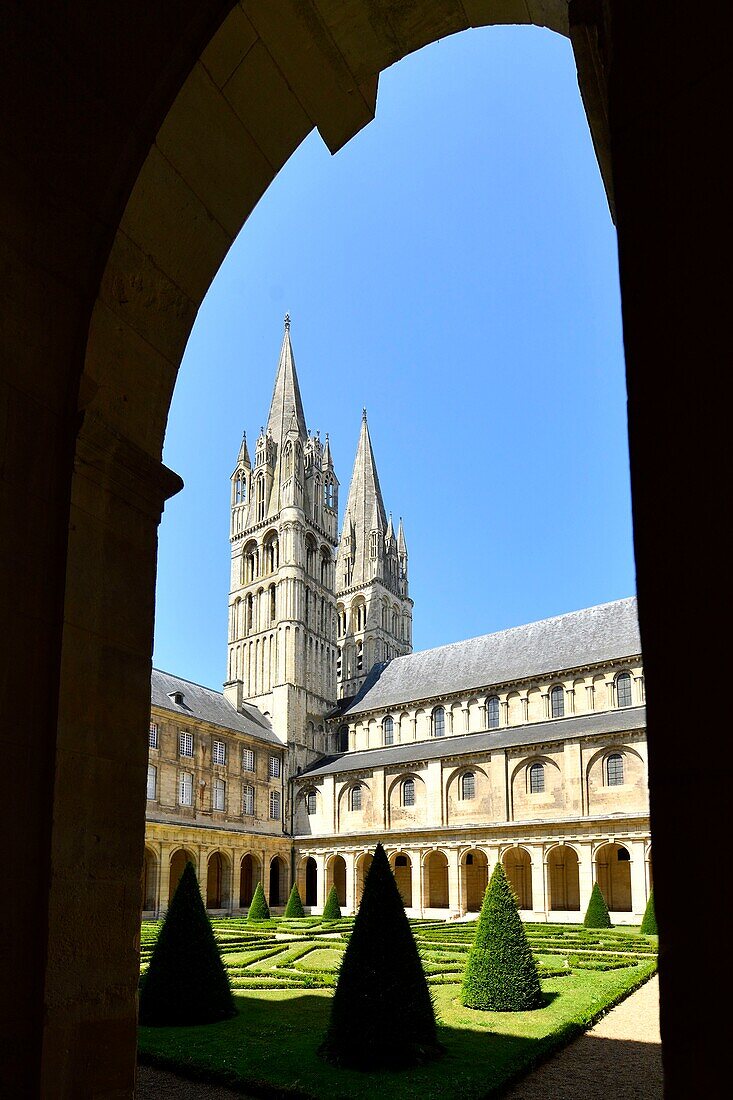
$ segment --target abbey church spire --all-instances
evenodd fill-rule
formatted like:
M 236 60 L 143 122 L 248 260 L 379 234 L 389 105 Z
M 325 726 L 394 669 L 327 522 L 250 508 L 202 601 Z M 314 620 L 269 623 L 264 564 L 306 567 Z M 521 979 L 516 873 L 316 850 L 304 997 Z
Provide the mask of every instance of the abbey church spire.
M 336 561 L 336 590 L 339 640 L 339 661 L 338 665 L 339 695 L 343 697 L 355 694 L 373 664 L 411 651 L 412 619 L 412 602 L 408 595 L 407 578 L 407 558 L 402 525 L 396 540 L 391 517 L 387 518 L 365 410 L 364 410 Z M 400 539 L 404 552 L 400 553 Z
M 290 336 L 290 318 L 287 313 L 285 317 L 283 338 L 267 425 L 267 434 L 279 448 L 290 433 L 294 433 L 303 443 L 307 438 L 306 424 Z

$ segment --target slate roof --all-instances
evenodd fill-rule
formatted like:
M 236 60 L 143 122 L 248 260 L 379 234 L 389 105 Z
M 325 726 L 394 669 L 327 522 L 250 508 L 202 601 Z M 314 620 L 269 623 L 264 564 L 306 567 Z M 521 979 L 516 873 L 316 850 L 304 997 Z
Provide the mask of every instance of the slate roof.
M 544 721 L 511 728 L 427 740 L 374 749 L 354 751 L 330 757 L 302 772 L 300 778 L 321 776 L 425 760 L 488 752 L 492 750 L 563 741 L 572 738 L 626 732 L 646 728 L 646 708 L 641 706 Z
M 151 679 L 151 705 L 178 715 L 182 718 L 197 719 L 283 747 L 282 743 L 273 731 L 269 720 L 254 706 L 244 702 L 242 713 L 238 712 L 222 693 L 162 671 L 153 668 Z M 168 694 L 177 692 L 183 693 L 183 703 L 178 706 Z
M 340 708 L 340 712 L 351 717 L 367 711 L 395 708 L 407 703 L 534 677 L 641 654 L 636 598 L 632 597 L 397 658 L 385 664 L 375 665 L 356 696 Z

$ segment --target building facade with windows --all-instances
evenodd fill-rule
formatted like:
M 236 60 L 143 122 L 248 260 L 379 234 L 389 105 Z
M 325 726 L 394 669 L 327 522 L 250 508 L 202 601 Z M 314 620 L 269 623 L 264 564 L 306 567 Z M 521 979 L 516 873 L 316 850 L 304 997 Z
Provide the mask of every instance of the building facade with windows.
M 231 479 L 231 573 L 226 682 L 222 694 L 160 672 L 153 672 L 144 911 L 159 914 L 170 897 L 187 858 L 193 858 L 210 909 L 224 913 L 245 910 L 260 879 L 271 906 L 283 905 L 295 879 L 305 904 L 317 912 L 333 884 L 346 911 L 356 909 L 375 842 L 382 840 L 407 908 L 412 915 L 455 915 L 478 909 L 493 864 L 503 861 L 526 920 L 581 920 L 594 882 L 599 882 L 616 921 L 640 920 L 652 883 L 643 674 L 635 599 L 628 599 L 412 654 L 412 601 L 409 595 L 407 547 L 402 519 L 396 529 L 385 510 L 365 410 L 346 504 L 338 536 L 338 484 L 329 441 L 308 433 L 287 320 L 268 420 L 257 440 L 253 464 L 244 438 Z

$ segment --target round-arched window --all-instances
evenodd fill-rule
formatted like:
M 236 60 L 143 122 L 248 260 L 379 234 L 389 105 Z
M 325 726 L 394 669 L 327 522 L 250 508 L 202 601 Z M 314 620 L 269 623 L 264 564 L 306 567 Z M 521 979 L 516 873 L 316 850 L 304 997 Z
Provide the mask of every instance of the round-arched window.
M 487 700 L 487 725 L 488 729 L 494 729 L 499 728 L 500 720 L 499 697 L 494 695 Z
M 309 816 L 317 813 L 317 796 L 315 790 L 309 790 L 306 794 L 306 811 Z
M 394 720 L 389 716 L 384 719 L 382 724 L 383 728 L 383 745 L 392 745 L 394 742 Z
M 432 717 L 432 733 L 433 737 L 443 737 L 445 734 L 445 713 L 444 708 L 439 706 L 434 709 Z
M 552 718 L 564 717 L 564 689 L 559 685 L 552 688 L 550 693 L 551 715 Z
M 361 785 L 352 786 L 350 793 L 350 809 L 353 811 L 361 811 L 362 807 L 362 791 L 363 789 Z
M 623 785 L 624 781 L 624 768 L 623 757 L 619 754 L 615 753 L 608 756 L 606 760 L 606 781 L 608 786 Z
M 465 772 L 461 777 L 461 796 L 462 800 L 471 800 L 475 798 L 475 774 L 472 772 Z
M 543 793 L 545 790 L 545 769 L 542 763 L 536 762 L 531 765 L 529 771 L 529 787 L 530 793 L 534 794 Z
M 415 784 L 413 779 L 409 778 L 403 781 L 402 786 L 402 805 L 408 807 L 415 806 Z
M 628 673 L 620 673 L 616 680 L 617 704 L 619 708 L 632 706 L 632 686 L 631 675 Z

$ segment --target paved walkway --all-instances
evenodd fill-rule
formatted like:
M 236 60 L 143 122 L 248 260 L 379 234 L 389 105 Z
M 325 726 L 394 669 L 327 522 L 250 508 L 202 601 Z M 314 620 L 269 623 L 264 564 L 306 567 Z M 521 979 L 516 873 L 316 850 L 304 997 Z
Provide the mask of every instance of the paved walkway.
M 656 976 L 601 1019 L 597 1025 L 555 1055 L 505 1094 L 505 1100 L 618 1100 L 663 1100 L 661 1048 L 659 1025 L 659 993 L 658 980 Z
M 602 1019 L 596 1026 L 566 1047 L 506 1093 L 505 1100 L 663 1100 L 658 978 L 654 977 Z M 136 1100 L 242 1100 L 243 1095 L 212 1085 L 190 1081 L 150 1067 L 139 1066 Z

